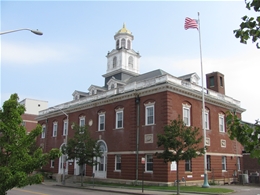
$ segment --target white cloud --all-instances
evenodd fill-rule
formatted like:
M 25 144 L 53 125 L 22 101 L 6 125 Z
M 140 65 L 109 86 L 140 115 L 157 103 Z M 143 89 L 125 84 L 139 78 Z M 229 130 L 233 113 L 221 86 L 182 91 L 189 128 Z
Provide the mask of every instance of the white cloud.
M 204 57 L 202 61 L 203 61 L 203 71 L 204 75 L 216 71 L 221 72 L 225 77 L 225 85 L 226 95 L 231 97 L 237 100 L 241 101 L 241 107 L 247 110 L 242 114 L 243 120 L 250 122 L 254 122 L 254 120 L 260 118 L 259 110 L 260 108 L 258 101 L 260 100 L 259 83 L 260 62 L 259 57 L 259 51 L 255 47 L 251 47 L 247 52 L 239 53 L 230 57 L 222 58 L 218 57 L 212 58 Z M 159 57 L 153 56 L 151 57 L 143 57 L 140 62 L 142 69 L 141 73 L 157 69 L 161 69 L 175 76 L 180 76 L 194 72 L 196 72 L 201 78 L 201 67 L 200 58 L 192 59 L 181 59 L 176 60 L 176 57 Z M 204 77 L 204 87 L 205 85 L 205 75 Z

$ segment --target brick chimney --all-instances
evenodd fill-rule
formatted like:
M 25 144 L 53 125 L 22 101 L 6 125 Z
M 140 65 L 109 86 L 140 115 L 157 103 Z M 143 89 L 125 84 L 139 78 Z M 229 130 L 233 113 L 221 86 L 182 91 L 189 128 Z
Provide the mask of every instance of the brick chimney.
M 206 78 L 207 88 L 220 93 L 225 95 L 225 88 L 224 75 L 222 73 L 216 72 L 211 72 L 213 73 L 206 74 Z

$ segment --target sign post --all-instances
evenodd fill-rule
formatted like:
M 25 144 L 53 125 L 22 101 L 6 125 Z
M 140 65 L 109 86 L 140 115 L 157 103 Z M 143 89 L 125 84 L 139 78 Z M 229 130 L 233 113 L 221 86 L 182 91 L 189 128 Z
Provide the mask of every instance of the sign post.
M 144 178 L 145 164 L 145 159 L 143 156 L 141 159 L 141 164 L 143 164 L 144 169 L 142 173 L 142 194 L 144 191 Z

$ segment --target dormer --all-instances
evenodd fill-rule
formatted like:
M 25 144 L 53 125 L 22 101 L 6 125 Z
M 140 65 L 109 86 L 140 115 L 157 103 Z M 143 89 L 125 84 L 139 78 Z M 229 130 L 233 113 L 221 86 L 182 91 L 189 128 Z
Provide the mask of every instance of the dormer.
M 107 90 L 105 88 L 93 85 L 92 85 L 88 88 L 89 92 L 89 95 L 95 95 L 101 92 L 105 92 Z
M 125 83 L 121 81 L 116 79 L 113 77 L 107 82 L 108 90 L 109 90 L 120 87 L 126 85 Z
M 199 83 L 200 78 L 196 73 L 192 73 L 190 74 L 178 77 L 180 79 L 190 82 L 190 83 L 198 85 Z
M 73 100 L 77 100 L 88 96 L 90 94 L 88 93 L 75 90 L 72 95 L 73 96 Z

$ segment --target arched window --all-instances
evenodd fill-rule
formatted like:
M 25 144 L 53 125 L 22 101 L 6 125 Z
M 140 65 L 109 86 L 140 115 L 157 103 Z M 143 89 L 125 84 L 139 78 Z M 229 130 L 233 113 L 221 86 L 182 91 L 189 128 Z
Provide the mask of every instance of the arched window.
M 128 59 L 128 64 L 129 68 L 133 69 L 133 57 L 131 55 Z
M 124 48 L 125 48 L 126 41 L 127 40 L 123 39 L 121 41 L 121 47 Z
M 119 49 L 119 40 L 117 40 L 116 43 L 116 49 Z
M 131 49 L 131 41 L 129 39 L 127 42 L 127 49 Z
M 114 69 L 117 65 L 117 57 L 114 57 L 113 60 L 113 67 Z

